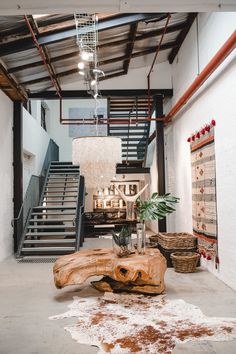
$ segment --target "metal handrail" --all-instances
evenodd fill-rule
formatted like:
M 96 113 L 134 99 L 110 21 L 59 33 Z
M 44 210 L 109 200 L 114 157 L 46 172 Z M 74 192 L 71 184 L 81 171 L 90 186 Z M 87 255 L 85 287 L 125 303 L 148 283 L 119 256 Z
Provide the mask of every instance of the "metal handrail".
M 35 175 L 32 175 L 29 182 L 25 195 L 24 199 L 21 205 L 21 207 L 19 211 L 18 216 L 16 218 L 12 218 L 11 221 L 11 226 L 14 227 L 14 222 L 20 220 L 24 205 L 25 205 L 25 201 L 29 192 L 33 178 L 37 178 L 39 180 L 40 177 Z

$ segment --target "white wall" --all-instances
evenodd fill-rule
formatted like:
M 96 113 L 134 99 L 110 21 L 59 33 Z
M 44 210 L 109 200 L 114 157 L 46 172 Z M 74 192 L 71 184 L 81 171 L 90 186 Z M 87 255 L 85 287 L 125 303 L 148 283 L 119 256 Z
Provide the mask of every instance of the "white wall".
M 24 195 L 27 188 L 30 179 L 32 175 L 39 176 L 41 172 L 50 139 L 50 137 L 46 131 L 41 127 L 41 119 L 40 115 L 36 115 L 36 118 L 29 114 L 29 112 L 23 108 L 23 150 L 25 154 L 24 158 L 23 181 L 24 181 L 23 185 Z
M 0 167 L 0 183 L 1 187 L 0 210 L 0 261 L 10 256 L 13 252 L 13 230 L 11 226 L 11 221 L 13 218 L 13 204 L 12 200 L 13 196 L 13 168 L 12 164 L 13 160 L 13 135 L 12 131 L 13 121 L 13 104 L 11 100 L 0 90 Z
M 200 129 L 202 125 L 208 123 L 214 118 L 217 124 L 215 131 L 216 169 L 218 222 L 218 229 L 220 268 L 216 271 L 212 262 L 207 263 L 208 269 L 230 286 L 236 290 L 236 270 L 235 266 L 236 252 L 236 223 L 235 210 L 236 190 L 235 186 L 236 174 L 235 160 L 236 150 L 236 141 L 235 137 L 236 125 L 236 113 L 235 109 L 236 95 L 236 55 L 235 50 L 226 61 L 217 71 L 214 75 L 176 117 L 166 132 L 167 152 L 167 157 L 172 166 L 169 176 L 173 181 L 167 181 L 167 185 L 171 185 L 172 191 L 176 196 L 180 197 L 180 203 L 176 211 L 168 221 L 168 227 L 170 231 L 192 231 L 192 197 L 191 182 L 190 149 L 187 139 L 192 133 Z M 197 48 L 197 27 L 195 22 L 182 47 L 179 54 L 174 63 L 173 68 L 174 97 L 172 102 L 175 102 L 197 75 L 199 66 L 200 72 L 235 29 L 236 13 L 217 13 L 207 14 L 201 13 L 199 17 L 199 58 Z

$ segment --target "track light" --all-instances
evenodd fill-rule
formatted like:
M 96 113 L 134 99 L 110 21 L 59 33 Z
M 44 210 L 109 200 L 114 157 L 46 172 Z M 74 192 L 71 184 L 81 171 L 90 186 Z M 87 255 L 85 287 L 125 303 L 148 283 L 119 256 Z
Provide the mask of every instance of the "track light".
M 78 64 L 78 68 L 81 70 L 83 70 L 85 66 L 84 62 L 79 62 Z
M 90 84 L 91 86 L 95 86 L 97 82 L 95 79 L 93 79 Z
M 83 76 L 85 75 L 85 72 L 83 71 L 79 71 L 79 74 Z
M 105 75 L 104 71 L 103 71 L 99 69 L 93 69 L 93 73 L 100 75 L 105 76 Z

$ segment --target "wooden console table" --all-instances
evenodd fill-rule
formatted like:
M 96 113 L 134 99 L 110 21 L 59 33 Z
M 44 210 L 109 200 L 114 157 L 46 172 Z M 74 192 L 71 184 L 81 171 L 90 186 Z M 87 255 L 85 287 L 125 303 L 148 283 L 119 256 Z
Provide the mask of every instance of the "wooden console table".
M 101 280 L 90 283 L 97 289 L 101 291 L 125 291 L 152 294 L 159 294 L 163 292 L 165 288 L 164 281 L 164 275 L 167 267 L 166 260 L 159 250 L 153 248 L 147 249 L 145 255 L 133 254 L 124 258 L 120 258 L 116 256 L 112 249 L 107 248 L 103 249 L 92 249 L 84 250 L 58 258 L 53 268 L 55 284 L 57 288 L 62 288 L 69 285 L 82 285 L 86 280 L 92 276 L 104 276 Z

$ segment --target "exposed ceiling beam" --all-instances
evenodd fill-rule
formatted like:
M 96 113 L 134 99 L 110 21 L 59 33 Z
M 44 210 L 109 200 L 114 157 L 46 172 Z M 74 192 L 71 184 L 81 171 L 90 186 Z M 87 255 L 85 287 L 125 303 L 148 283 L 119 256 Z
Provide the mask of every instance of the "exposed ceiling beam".
M 135 41 L 140 41 L 154 37 L 161 35 L 163 33 L 164 27 L 158 29 L 157 30 L 149 31 L 141 35 L 136 36 Z M 123 39 L 121 40 L 120 40 L 98 44 L 98 47 L 99 49 L 107 47 L 117 46 L 130 43 L 132 42 L 131 40 Z M 172 33 L 178 31 L 179 31 L 185 28 L 187 24 L 187 22 L 183 22 L 183 23 L 168 26 L 166 33 Z
M 51 77 L 47 76 L 43 76 L 36 79 L 21 82 L 22 85 L 24 85 L 28 86 L 37 84 L 41 82 L 49 81 Z M 129 58 L 125 55 L 123 56 L 117 57 L 101 61 L 99 63 L 100 66 L 108 65 L 109 64 L 126 60 Z M 151 54 L 156 52 L 156 47 L 152 47 L 148 49 L 140 52 L 133 53 L 130 58 L 135 58 L 137 57 L 146 55 Z M 78 73 L 78 68 L 77 68 L 66 71 L 57 74 L 56 77 L 59 78 L 67 76 Z M 160 50 L 164 50 L 172 48 L 177 45 L 176 42 L 172 42 L 165 44 L 161 45 Z M 106 75 L 105 77 L 100 79 L 100 81 L 102 81 L 115 76 L 110 76 Z M 126 74 L 123 70 L 122 72 L 121 70 L 120 75 L 124 75 Z M 119 76 L 115 74 L 111 74 L 117 76 Z
M 181 46 L 189 31 L 197 15 L 197 13 L 190 13 L 186 22 L 186 26 L 179 34 L 176 39 L 177 45 L 175 48 L 174 47 L 168 57 L 169 63 L 172 64 Z
M 151 54 L 156 52 L 156 45 L 155 47 L 151 47 L 145 50 L 138 52 L 136 52 L 132 53 L 131 58 L 135 58 L 137 57 L 146 55 Z M 110 64 L 116 62 L 123 61 L 128 58 L 127 57 L 126 55 L 122 56 L 109 59 L 104 60 L 99 62 L 99 64 L 100 66 Z M 174 48 L 177 44 L 174 40 L 173 42 L 162 44 L 160 48 L 161 51 Z
M 147 90 L 145 89 L 123 89 L 121 90 L 101 90 L 103 98 L 104 97 L 128 97 L 132 96 L 147 97 Z M 85 90 L 78 90 L 80 91 L 72 90 L 62 90 L 61 93 L 62 98 L 67 99 L 92 98 L 91 97 L 91 95 Z M 58 95 L 57 97 L 56 91 L 44 91 L 40 92 L 34 93 L 29 93 L 29 98 L 32 99 L 57 99 L 58 101 Z M 151 96 L 158 95 L 162 95 L 165 97 L 172 97 L 173 95 L 173 89 L 151 89 L 150 92 Z
M 9 68 L 9 73 L 12 73 L 25 70 L 39 66 L 43 66 L 43 62 L 41 61 L 36 61 L 38 62 L 34 62 L 27 64 L 18 66 L 13 68 Z M 55 57 L 52 57 L 50 60 L 51 63 L 55 63 L 56 62 L 65 60 L 77 57 L 79 56 L 79 49 L 78 51 L 70 53 L 69 53 Z
M 108 29 L 122 26 L 129 25 L 136 22 L 149 20 L 161 18 L 165 14 L 161 13 L 127 13 L 125 14 L 121 14 L 108 18 L 101 19 L 98 23 L 98 31 L 103 31 Z M 43 33 L 38 35 L 37 38 L 39 45 L 45 45 L 50 44 L 68 39 L 76 36 L 76 27 L 73 28 L 53 31 L 49 33 Z M 20 39 L 9 43 L 4 43 L 0 45 L 0 50 L 1 56 L 8 55 L 20 52 L 26 50 L 34 48 L 34 43 L 31 38 Z
M 130 28 L 130 32 L 128 38 L 129 43 L 127 44 L 126 53 L 127 58 L 124 61 L 123 67 L 125 75 L 126 73 L 127 75 L 129 66 L 132 56 L 132 54 L 134 46 L 136 36 L 138 25 L 138 23 L 133 23 Z
M 74 16 L 72 15 L 67 15 L 59 16 L 55 15 L 57 16 L 51 16 L 50 18 L 46 17 L 43 17 L 35 21 L 39 29 L 39 32 L 48 32 L 52 31 L 52 29 L 48 30 L 45 29 L 49 26 L 50 26 L 58 24 L 62 24 L 62 25 L 68 21 L 70 21 L 74 20 Z M 18 20 L 17 23 L 17 27 L 13 29 L 11 27 L 10 29 L 6 28 L 5 29 L 1 31 L 0 35 L 1 41 L 3 38 L 5 42 L 10 41 L 11 37 L 15 39 L 21 39 L 23 36 L 28 35 L 28 30 L 26 26 L 25 27 L 25 22 L 23 17 L 22 15 L 22 20 Z
M 47 64 L 46 65 L 49 75 L 52 76 L 55 81 L 51 82 L 53 87 L 55 83 L 56 85 L 58 90 L 61 91 L 61 88 L 58 80 L 56 76 L 56 72 L 53 66 L 50 61 L 50 57 L 48 52 L 46 46 L 37 47 L 37 43 L 36 46 L 38 50 L 40 55 L 43 56 L 44 63 L 46 61 Z M 30 17 L 25 16 L 25 19 L 30 31 L 32 32 L 32 36 L 39 35 L 39 32 L 37 24 L 34 19 L 32 15 L 28 16 Z M 31 24 L 31 29 L 30 27 Z
M 39 66 L 43 65 L 42 61 L 36 61 L 38 62 L 34 62 L 23 65 L 18 66 L 11 68 L 8 69 L 9 73 L 12 73 L 25 70 Z M 79 53 L 79 49 L 78 51 L 54 57 L 51 58 L 51 63 L 57 62 L 78 57 Z M 154 37 L 162 34 L 163 30 L 163 28 L 160 29 L 148 32 L 142 35 L 136 36 L 135 41 L 140 41 L 145 39 Z M 125 39 L 123 40 L 122 40 L 111 42 L 106 43 L 98 45 L 98 48 L 110 47 L 113 46 L 132 43 L 132 40 L 129 40 Z M 168 27 L 166 31 L 166 33 L 171 33 L 185 28 L 186 26 L 186 22 L 180 24 L 169 26 Z
M 23 88 L 15 81 L 1 63 L 0 64 L 0 88 L 10 99 L 15 100 L 26 101 L 27 99 L 27 95 Z

